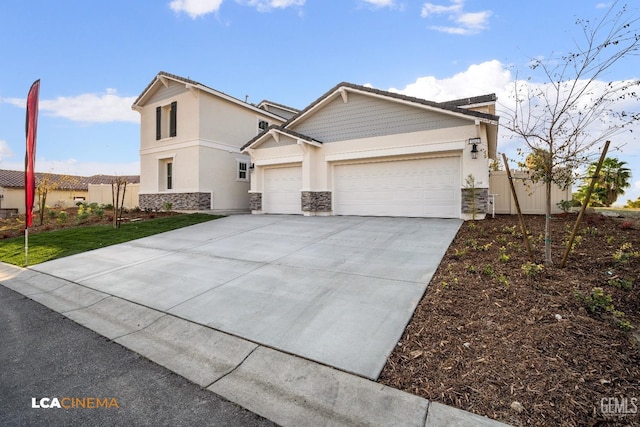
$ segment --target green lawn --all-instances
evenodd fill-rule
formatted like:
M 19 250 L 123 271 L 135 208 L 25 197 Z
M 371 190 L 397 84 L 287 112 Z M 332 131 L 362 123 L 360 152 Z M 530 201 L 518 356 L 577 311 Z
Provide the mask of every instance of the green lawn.
M 32 265 L 63 257 L 148 236 L 215 219 L 221 217 L 205 214 L 188 214 L 124 224 L 118 230 L 109 225 L 103 225 L 69 228 L 29 235 L 29 265 Z M 24 237 L 0 240 L 0 261 L 20 266 L 25 266 L 25 258 Z

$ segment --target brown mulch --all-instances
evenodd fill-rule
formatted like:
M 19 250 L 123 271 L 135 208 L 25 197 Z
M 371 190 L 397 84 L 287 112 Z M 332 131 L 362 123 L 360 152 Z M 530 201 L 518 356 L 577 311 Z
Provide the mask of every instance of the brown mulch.
M 77 207 L 62 208 L 48 209 L 43 219 L 42 225 L 37 211 L 33 214 L 32 226 L 28 228 L 31 235 L 43 232 L 72 227 L 98 225 L 109 225 L 113 224 L 113 209 L 104 209 L 102 215 L 97 215 L 94 208 L 87 217 L 79 217 Z M 24 235 L 25 215 L 23 214 L 17 217 L 4 219 L 0 218 L 0 240 Z M 143 211 L 139 209 L 126 209 L 120 217 L 123 223 L 158 218 L 166 216 L 176 215 L 176 212 L 154 211 Z M 59 214 L 65 211 L 66 217 L 63 221 Z
M 555 266 L 546 268 L 537 274 L 525 272 L 521 267 L 529 261 L 522 238 L 517 217 L 504 215 L 482 221 L 464 223 L 442 261 L 403 336 L 388 360 L 379 382 L 423 397 L 517 426 L 545 426 L 640 425 L 640 353 L 637 330 L 625 330 L 623 322 L 640 327 L 640 220 L 587 215 L 579 231 L 579 239 L 565 269 L 558 268 L 564 250 L 563 241 L 574 224 L 576 215 L 557 216 L 552 219 L 552 244 Z M 524 216 L 534 247 L 535 263 L 543 264 L 544 250 L 544 216 Z M 629 411 L 634 409 L 631 398 L 635 398 L 638 414 L 612 417 L 602 413 L 601 400 L 616 397 L 620 403 L 626 397 Z M 613 306 L 592 312 L 577 294 L 589 297 L 596 286 L 610 296 Z M 615 286 L 633 281 L 632 288 L 627 290 Z

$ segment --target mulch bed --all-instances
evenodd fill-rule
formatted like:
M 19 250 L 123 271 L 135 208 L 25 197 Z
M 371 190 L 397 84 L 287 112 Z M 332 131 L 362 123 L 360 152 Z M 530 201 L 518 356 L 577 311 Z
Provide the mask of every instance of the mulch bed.
M 34 213 L 33 217 L 32 226 L 28 228 L 30 235 L 53 230 L 82 226 L 101 225 L 109 225 L 113 224 L 113 209 L 104 209 L 101 215 L 98 215 L 94 209 L 87 216 L 79 216 L 77 207 L 67 208 L 48 209 L 41 225 L 38 213 Z M 17 217 L 5 219 L 0 219 L 0 240 L 24 235 L 25 214 L 23 214 Z M 176 215 L 176 212 L 154 211 L 143 211 L 139 209 L 126 209 L 120 217 L 123 223 L 152 219 L 167 216 Z M 66 216 L 64 218 L 60 216 L 60 212 L 64 212 Z
M 640 326 L 640 224 L 639 220 L 587 215 L 580 229 L 578 241 L 565 269 L 558 268 L 565 247 L 563 243 L 576 219 L 575 215 L 557 216 L 552 219 L 552 247 L 555 265 L 536 273 L 537 267 L 525 264 L 529 261 L 516 216 L 504 216 L 463 224 L 432 280 L 402 338 L 389 358 L 378 382 L 424 397 L 517 426 L 543 426 L 640 425 L 640 353 L 637 330 L 626 330 L 625 325 Z M 542 265 L 544 254 L 544 216 L 525 216 L 534 247 L 535 262 Z M 608 412 L 608 398 L 627 399 L 627 409 L 633 412 L 632 397 L 639 413 L 612 417 Z M 595 287 L 602 289 L 601 299 L 589 299 Z M 603 299 L 610 295 L 610 303 Z

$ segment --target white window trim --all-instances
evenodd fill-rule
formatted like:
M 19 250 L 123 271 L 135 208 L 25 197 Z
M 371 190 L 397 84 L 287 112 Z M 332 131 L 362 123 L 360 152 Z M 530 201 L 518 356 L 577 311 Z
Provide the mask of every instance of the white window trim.
M 263 118 L 259 117 L 257 119 L 257 134 L 259 134 L 265 132 L 266 130 L 271 124 L 268 120 L 267 120 Z M 267 125 L 265 129 L 261 129 L 260 127 L 260 123 L 264 121 Z
M 249 182 L 250 180 L 250 159 L 244 159 L 236 158 L 235 180 L 238 182 Z M 245 170 L 240 170 L 241 164 L 244 164 L 246 168 Z M 241 178 L 240 175 L 241 171 L 245 173 L 245 178 Z

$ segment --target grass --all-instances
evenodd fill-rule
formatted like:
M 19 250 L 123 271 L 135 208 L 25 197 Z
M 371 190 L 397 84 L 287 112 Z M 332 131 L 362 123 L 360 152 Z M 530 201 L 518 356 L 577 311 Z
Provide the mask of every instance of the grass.
M 83 252 L 129 241 L 219 218 L 221 217 L 204 214 L 189 214 L 173 216 L 138 222 L 122 224 L 119 229 L 115 229 L 110 225 L 103 225 L 68 228 L 35 234 L 29 236 L 29 266 Z M 25 266 L 25 258 L 24 237 L 4 239 L 0 245 L 0 261 L 20 266 Z

